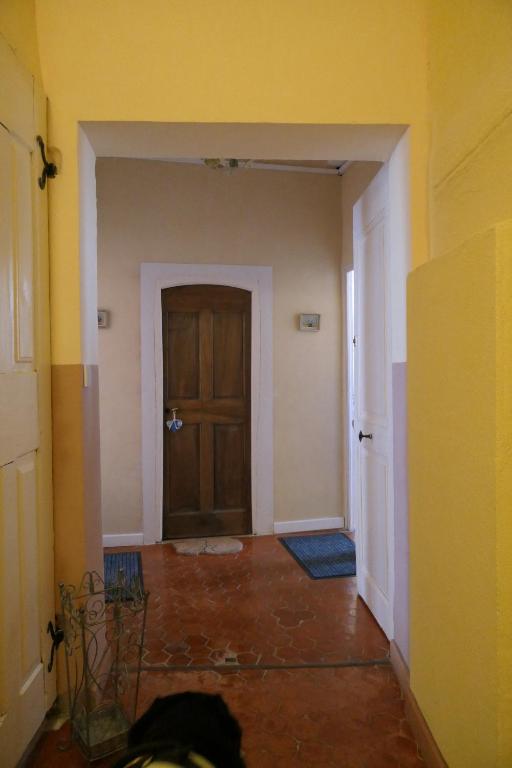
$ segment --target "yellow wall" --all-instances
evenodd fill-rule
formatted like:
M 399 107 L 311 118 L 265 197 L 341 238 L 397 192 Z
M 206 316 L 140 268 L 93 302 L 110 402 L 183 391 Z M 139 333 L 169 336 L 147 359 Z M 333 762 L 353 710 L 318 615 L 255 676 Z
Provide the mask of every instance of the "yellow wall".
M 0 32 L 14 51 L 18 59 L 29 72 L 39 80 L 41 76 L 36 26 L 35 5 L 35 0 L 1 0 L 0 5 Z
M 429 6 L 429 53 L 432 130 L 430 196 L 432 262 L 415 271 L 409 282 L 409 376 L 411 563 L 411 683 L 417 699 L 450 768 L 512 765 L 512 588 L 510 506 L 512 476 L 510 434 L 512 430 L 510 336 L 512 322 L 510 272 L 512 249 L 509 226 L 499 224 L 512 213 L 512 6 L 508 0 L 430 0 Z
M 412 137 L 415 259 L 417 264 L 426 259 L 426 24 L 423 1 L 397 0 L 388 4 L 375 0 L 355 3 L 350 0 L 326 0 L 313 4 L 308 0 L 282 0 L 278 3 L 258 0 L 184 3 L 177 0 L 111 0 L 107 4 L 102 0 L 37 0 L 37 19 L 44 80 L 50 103 L 50 137 L 62 156 L 61 171 L 58 182 L 52 186 L 52 305 L 54 363 L 80 362 L 77 170 L 77 120 L 115 120 L 180 122 L 389 123 L 413 124 Z
M 512 79 L 512 6 L 509 0 L 429 0 L 430 86 L 432 113 L 431 195 L 432 256 L 439 256 L 463 243 L 471 235 L 488 229 L 496 222 L 510 217 L 512 209 Z
M 411 545 L 411 683 L 417 699 L 450 768 L 495 766 L 497 699 L 496 618 L 496 493 L 495 488 L 496 360 L 495 241 L 493 231 L 478 237 L 453 253 L 433 261 L 414 272 L 409 281 L 409 418 Z

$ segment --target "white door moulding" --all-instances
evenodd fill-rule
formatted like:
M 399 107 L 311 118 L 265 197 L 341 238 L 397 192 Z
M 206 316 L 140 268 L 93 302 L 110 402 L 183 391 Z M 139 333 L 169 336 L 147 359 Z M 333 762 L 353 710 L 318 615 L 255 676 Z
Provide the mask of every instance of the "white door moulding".
M 272 534 L 274 529 L 273 496 L 273 385 L 272 362 L 272 268 L 266 267 L 161 263 L 142 263 L 141 268 L 141 358 L 143 526 L 144 544 L 152 544 L 162 540 L 163 456 L 163 369 L 161 291 L 166 288 L 182 285 L 203 284 L 225 285 L 252 291 L 251 355 L 251 469 L 253 534 Z

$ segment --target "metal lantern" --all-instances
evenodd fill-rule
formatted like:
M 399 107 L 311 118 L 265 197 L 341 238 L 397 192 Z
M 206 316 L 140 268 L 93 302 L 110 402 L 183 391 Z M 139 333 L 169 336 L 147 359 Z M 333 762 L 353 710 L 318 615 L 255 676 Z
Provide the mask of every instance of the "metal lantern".
M 86 572 L 79 587 L 60 584 L 70 719 L 73 739 L 77 741 L 88 760 L 95 760 L 125 747 L 128 730 L 135 719 L 138 695 L 148 596 L 137 577 L 128 583 L 123 570 L 119 570 L 115 583 L 106 585 L 97 572 Z

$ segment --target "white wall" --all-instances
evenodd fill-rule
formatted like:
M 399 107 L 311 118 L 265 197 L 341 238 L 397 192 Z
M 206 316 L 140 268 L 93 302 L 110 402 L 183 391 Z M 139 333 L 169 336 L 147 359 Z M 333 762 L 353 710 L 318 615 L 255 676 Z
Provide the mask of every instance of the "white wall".
M 354 162 L 349 167 L 342 177 L 342 260 L 344 271 L 348 271 L 353 269 L 353 207 L 366 189 L 371 181 L 383 165 L 379 162 Z
M 342 373 L 342 319 L 340 269 L 341 249 L 340 178 L 308 174 L 243 171 L 230 175 L 195 166 L 180 166 L 154 161 L 104 159 L 97 162 L 99 307 L 111 310 L 112 326 L 99 332 L 102 485 L 104 533 L 126 533 L 142 531 L 140 403 L 139 268 L 142 262 L 157 262 L 268 265 L 273 267 L 274 299 L 274 505 L 276 521 L 344 516 L 342 408 L 346 388 Z M 298 312 L 321 312 L 323 325 L 320 333 L 301 333 L 296 330 Z
M 81 358 L 83 363 L 87 365 L 96 365 L 98 361 L 97 338 L 97 316 L 96 312 L 97 300 L 97 212 L 95 166 L 96 157 L 93 149 L 84 131 L 79 127 L 79 160 L 80 182 L 79 196 L 80 206 L 80 256 L 81 346 Z

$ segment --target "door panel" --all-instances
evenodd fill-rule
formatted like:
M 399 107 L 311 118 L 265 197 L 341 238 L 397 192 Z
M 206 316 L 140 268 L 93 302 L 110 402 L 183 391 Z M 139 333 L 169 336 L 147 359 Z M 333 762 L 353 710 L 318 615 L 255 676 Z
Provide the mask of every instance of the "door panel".
M 12 325 L 14 297 L 13 282 L 13 255 L 14 245 L 13 241 L 14 199 L 14 192 L 13 185 L 15 169 L 14 162 L 15 157 L 13 142 L 8 132 L 0 126 L 0 273 L 0 329 L 10 329 Z M 13 333 L 3 332 L 0 335 L 0 372 L 11 370 L 14 362 L 13 339 Z
M 244 381 L 243 348 L 244 334 L 243 330 L 244 316 L 242 312 L 213 313 L 213 350 L 214 372 L 213 394 L 214 398 L 243 398 L 244 392 Z
M 171 509 L 184 511 L 186 512 L 198 509 L 200 501 L 199 492 L 200 466 L 200 424 L 184 424 L 180 434 L 180 440 L 169 440 L 169 450 L 167 451 L 168 463 L 165 474 L 169 479 L 169 502 Z
M 38 559 L 36 490 L 36 455 L 31 453 L 16 462 L 18 538 L 22 546 L 17 546 L 20 552 L 19 573 L 20 595 L 20 622 L 22 631 L 21 656 L 21 669 L 24 680 L 31 675 L 36 667 L 41 667 L 40 658 L 38 583 L 37 563 Z
M 168 399 L 197 399 L 199 395 L 199 315 L 195 313 L 175 312 L 168 317 L 167 331 L 168 337 L 168 354 L 166 358 L 166 375 L 163 379 L 167 381 L 166 393 Z M 183 360 L 183 365 L 177 366 L 169 363 L 173 360 Z
M 243 508 L 245 502 L 244 495 L 244 470 L 245 462 L 244 457 L 245 437 L 243 424 L 215 424 L 214 429 L 214 504 L 217 509 Z
M 385 379 L 387 346 L 386 341 L 387 326 L 385 321 L 386 313 L 386 299 L 383 289 L 386 283 L 384 251 L 384 219 L 379 219 L 361 239 L 359 255 L 363 266 L 359 272 L 359 301 L 365 309 L 360 318 L 359 338 L 360 342 L 359 413 L 360 418 L 385 425 L 387 417 L 387 383 Z
M 14 457 L 22 455 L 37 448 L 39 442 L 38 425 L 38 376 L 34 371 L 21 374 L 17 372 L 0 372 L 0 466 L 12 461 Z
M 358 518 L 356 539 L 358 591 L 389 638 L 393 636 L 393 477 L 392 473 L 393 451 L 392 435 L 390 305 L 390 281 L 387 242 L 387 168 L 383 167 L 354 208 L 354 255 L 356 360 L 355 364 L 356 414 L 356 434 L 361 432 L 364 437 L 357 441 L 357 514 Z
M 14 226 L 16 233 L 14 248 L 14 288 L 15 310 L 14 316 L 15 326 L 15 363 L 31 363 L 34 355 L 33 312 L 33 253 L 34 249 L 33 236 L 31 173 L 31 160 L 30 153 L 23 147 L 16 142 L 14 150 L 15 154 L 15 173 L 14 186 L 15 198 L 14 213 L 15 221 Z
M 361 532 L 363 560 L 367 573 L 367 578 L 371 580 L 384 597 L 388 594 L 388 572 L 387 551 L 383 551 L 382 542 L 387 541 L 387 517 L 373 500 L 387 496 L 387 489 L 389 473 L 388 464 L 384 457 L 363 448 L 361 448 L 361 497 L 363 526 Z
M 41 659 L 38 562 L 39 558 L 39 544 L 37 532 L 36 455 L 35 451 L 0 468 L 0 542 L 3 565 L 8 567 L 10 576 L 8 590 L 3 591 L 0 607 L 2 623 L 6 633 L 3 650 L 3 662 L 2 711 L 13 718 L 11 723 L 5 722 L 0 729 L 0 746 L 6 746 L 5 754 L 14 756 L 19 750 L 16 736 L 21 732 L 30 738 L 37 729 L 44 715 L 44 669 Z
M 51 494 L 51 433 L 49 309 L 46 194 L 36 186 L 41 164 L 34 150 L 36 133 L 45 135 L 45 101 L 39 90 L 0 37 L 0 160 L 0 543 L 0 750 L 2 766 L 9 768 L 17 764 L 55 698 L 55 671 L 48 673 L 46 665 L 50 651 L 45 627 L 54 618 L 53 537 Z
M 172 409 L 176 408 L 185 425 L 177 432 L 170 432 L 164 424 L 163 538 L 191 536 L 239 534 L 251 532 L 250 439 L 250 337 L 251 297 L 250 292 L 224 286 L 182 286 L 162 291 L 162 304 L 164 375 L 164 421 L 171 417 Z

